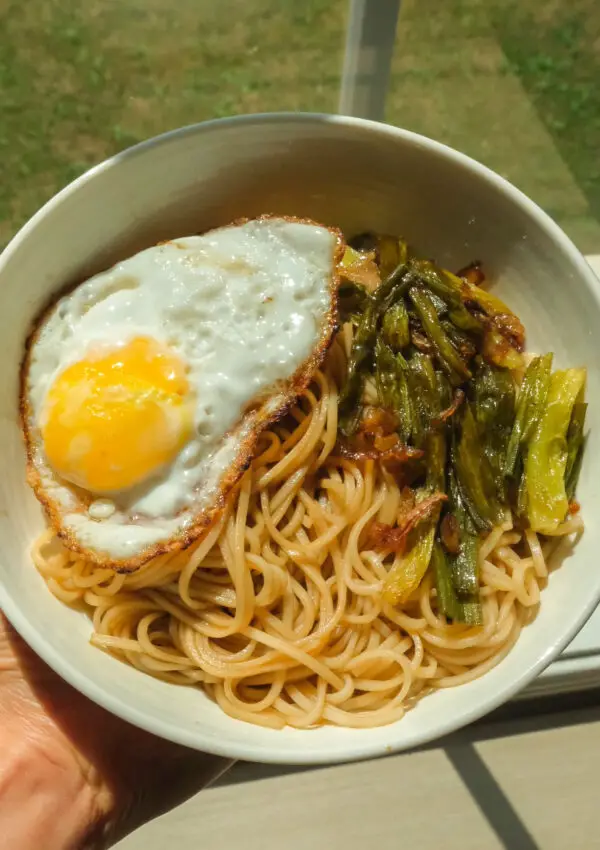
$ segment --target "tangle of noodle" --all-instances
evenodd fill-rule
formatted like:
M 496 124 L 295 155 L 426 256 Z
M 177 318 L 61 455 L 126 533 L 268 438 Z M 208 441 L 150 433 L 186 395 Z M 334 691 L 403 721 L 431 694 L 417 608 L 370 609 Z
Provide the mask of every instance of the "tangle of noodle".
M 183 552 L 158 557 L 131 575 L 95 566 L 61 546 L 50 530 L 37 539 L 32 559 L 53 593 L 65 603 L 82 606 L 93 617 L 92 643 L 148 674 L 176 684 L 201 684 L 229 716 L 278 729 L 286 725 L 305 728 L 325 723 L 353 727 L 371 727 L 395 722 L 426 692 L 467 682 L 490 670 L 511 650 L 522 628 L 533 616 L 548 574 L 547 559 L 557 539 L 542 544 L 534 532 L 513 530 L 510 520 L 493 530 L 479 548 L 483 626 L 451 625 L 436 610 L 435 590 L 429 573 L 407 603 L 395 608 L 382 601 L 381 590 L 394 556 L 363 549 L 361 532 L 373 517 L 388 524 L 396 519 L 400 497 L 399 486 L 385 467 L 371 460 L 356 462 L 333 455 L 337 430 L 337 392 L 344 373 L 349 340 L 347 332 L 339 335 L 322 370 L 288 417 L 263 435 L 257 457 L 237 488 L 221 521 L 205 538 Z M 565 521 L 558 536 L 582 531 L 582 520 L 578 516 Z

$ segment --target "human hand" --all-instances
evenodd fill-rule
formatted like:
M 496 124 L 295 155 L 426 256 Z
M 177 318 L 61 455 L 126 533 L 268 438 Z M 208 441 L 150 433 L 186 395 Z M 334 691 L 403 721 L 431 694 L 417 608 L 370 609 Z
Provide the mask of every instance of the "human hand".
M 146 821 L 166 811 L 205 786 L 229 766 L 227 761 L 174 745 L 131 726 L 93 703 L 69 686 L 30 650 L 0 612 L 0 833 L 3 845 L 14 850 L 80 850 L 106 847 Z

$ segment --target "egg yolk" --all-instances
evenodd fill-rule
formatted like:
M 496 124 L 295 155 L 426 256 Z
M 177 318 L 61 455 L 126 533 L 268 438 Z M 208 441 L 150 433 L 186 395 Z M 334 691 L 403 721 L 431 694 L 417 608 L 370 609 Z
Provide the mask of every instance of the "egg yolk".
M 188 440 L 193 426 L 185 364 L 167 347 L 150 338 L 138 337 L 118 349 L 93 353 L 66 368 L 54 381 L 47 396 L 42 427 L 42 437 L 47 458 L 54 470 L 68 481 L 94 493 L 112 493 L 133 487 L 159 471 L 173 460 Z

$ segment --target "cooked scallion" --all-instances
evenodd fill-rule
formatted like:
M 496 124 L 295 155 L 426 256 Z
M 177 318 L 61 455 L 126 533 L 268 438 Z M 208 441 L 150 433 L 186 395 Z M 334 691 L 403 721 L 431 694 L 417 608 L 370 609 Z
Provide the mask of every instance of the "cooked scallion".
M 525 463 L 525 473 L 527 493 L 527 514 L 532 529 L 537 532 L 552 533 L 565 518 L 568 510 L 568 499 L 565 482 L 565 475 L 568 458 L 567 434 L 575 403 L 584 387 L 586 378 L 586 369 L 569 369 L 555 372 L 551 377 L 544 411 L 529 443 Z
M 479 551 L 482 537 L 511 515 L 516 526 L 530 525 L 534 531 L 553 533 L 570 511 L 579 510 L 573 500 L 583 449 L 586 406 L 583 397 L 586 370 L 570 369 L 552 374 L 552 353 L 533 358 L 524 371 L 524 331 L 520 320 L 503 302 L 480 286 L 485 279 L 481 265 L 473 264 L 456 275 L 412 255 L 404 241 L 391 236 L 366 235 L 355 243 L 364 254 L 346 253 L 345 262 L 356 269 L 361 257 L 369 257 L 383 281 L 373 292 L 356 279 L 344 281 L 340 289 L 340 314 L 354 324 L 353 342 L 339 404 L 340 432 L 357 443 L 340 447 L 347 456 L 388 460 L 390 474 L 396 474 L 408 501 L 393 524 L 376 522 L 376 544 L 394 553 L 394 563 L 384 583 L 383 598 L 393 604 L 405 602 L 418 587 L 430 565 L 435 578 L 438 610 L 453 622 L 475 625 L 483 623 L 479 594 Z

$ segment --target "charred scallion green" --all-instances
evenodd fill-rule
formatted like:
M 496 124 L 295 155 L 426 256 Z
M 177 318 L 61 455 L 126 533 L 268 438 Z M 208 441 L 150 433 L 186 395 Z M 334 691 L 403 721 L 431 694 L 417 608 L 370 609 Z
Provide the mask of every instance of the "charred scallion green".
M 484 453 L 490 463 L 495 479 L 498 498 L 504 503 L 507 497 L 504 474 L 506 459 L 506 454 L 515 415 L 515 383 L 509 372 L 483 362 L 478 365 L 474 375 L 473 386 L 473 407 L 482 443 Z
M 380 321 L 387 310 L 409 287 L 411 282 L 406 265 L 401 264 L 383 281 L 370 299 L 358 322 L 353 341 L 346 381 L 339 398 L 339 426 L 342 433 L 348 436 L 357 430 L 361 406 L 361 397 L 366 371 L 372 364 L 373 353 L 378 334 Z
M 399 422 L 398 430 L 404 442 L 408 443 L 413 432 L 413 415 L 406 375 L 407 369 L 407 364 L 401 354 L 394 354 L 393 350 L 379 337 L 375 347 L 375 375 L 377 389 L 382 406 L 396 414 Z
M 474 524 L 480 531 L 489 530 L 502 519 L 504 511 L 498 496 L 494 472 L 485 452 L 483 438 L 474 415 L 472 403 L 467 402 L 463 407 L 459 422 L 455 428 L 452 456 L 459 491 Z
M 527 368 L 520 387 L 517 402 L 516 412 L 507 448 L 504 470 L 506 476 L 514 477 L 519 457 L 534 431 L 541 416 L 545 405 L 550 381 L 553 354 L 549 353 L 532 360 Z
M 441 415 L 449 408 L 451 396 L 450 388 L 444 375 L 434 370 L 431 359 L 419 352 L 415 352 L 410 360 L 406 374 L 409 393 L 409 401 L 412 413 L 413 439 L 414 445 L 425 450 L 427 461 L 425 480 L 425 487 L 431 491 L 443 492 L 445 487 L 445 471 L 447 459 L 447 427 Z
M 433 421 L 437 416 L 441 409 L 438 386 L 431 358 L 416 350 L 408 362 L 407 378 L 410 395 L 410 400 L 413 413 L 413 438 L 416 446 L 420 448 L 424 443 Z
M 449 499 L 447 513 L 455 519 L 458 529 L 459 544 L 457 552 L 449 553 L 452 578 L 457 593 L 463 596 L 476 595 L 479 587 L 478 564 L 478 554 L 479 538 L 477 530 L 463 502 L 458 486 L 454 470 L 450 469 L 448 476 L 448 495 Z
M 339 302 L 340 318 L 342 322 L 351 321 L 355 323 L 359 321 L 361 316 L 365 311 L 371 297 L 365 288 L 360 284 L 350 281 L 345 281 L 340 285 L 339 292 Z
M 400 299 L 384 314 L 382 325 L 382 336 L 384 341 L 394 352 L 399 352 L 408 347 L 410 343 L 410 338 L 409 315 L 405 304 L 404 299 Z
M 444 552 L 439 542 L 435 542 L 432 550 L 431 561 L 433 569 L 436 587 L 438 604 L 441 613 L 453 622 L 471 625 L 479 625 L 483 622 L 481 606 L 477 595 L 478 589 L 474 595 L 466 597 L 459 597 L 453 582 L 451 569 Z
M 436 267 L 432 262 L 423 260 L 413 259 L 410 266 L 415 272 L 423 285 L 434 295 L 448 305 L 449 315 L 454 326 L 458 329 L 480 335 L 483 331 L 483 325 L 480 319 L 469 311 L 465 305 L 460 286 L 456 286 L 454 280 L 443 270 Z
M 412 302 L 418 314 L 426 334 L 430 340 L 439 363 L 455 386 L 470 378 L 471 374 L 466 364 L 443 329 L 432 299 L 426 291 L 419 287 L 411 287 L 409 293 Z
M 565 487 L 568 500 L 572 500 L 574 496 L 578 478 L 583 451 L 584 439 L 584 427 L 587 408 L 587 404 L 583 402 L 576 402 L 573 408 L 571 419 L 567 433 L 567 462 L 565 472 Z

